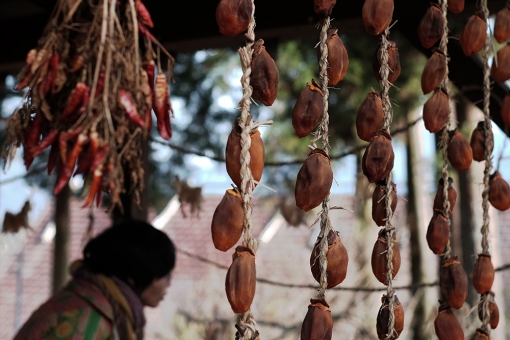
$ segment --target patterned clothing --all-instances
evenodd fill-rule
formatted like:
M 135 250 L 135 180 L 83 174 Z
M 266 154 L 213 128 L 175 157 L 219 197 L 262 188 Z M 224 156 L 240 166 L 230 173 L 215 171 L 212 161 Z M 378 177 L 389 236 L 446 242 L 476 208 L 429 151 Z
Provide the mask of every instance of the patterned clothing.
M 70 270 L 73 278 L 65 288 L 52 297 L 35 311 L 13 340 L 135 340 L 142 340 L 145 321 L 142 302 L 129 285 L 115 277 L 110 277 L 100 274 L 94 274 L 85 267 L 82 261 L 78 260 L 71 265 Z
M 92 284 L 86 280 L 73 279 L 65 289 L 56 294 L 34 312 L 15 337 L 14 340 L 98 340 L 113 339 L 113 329 L 112 325 L 113 319 L 113 310 L 111 305 L 103 294 Z

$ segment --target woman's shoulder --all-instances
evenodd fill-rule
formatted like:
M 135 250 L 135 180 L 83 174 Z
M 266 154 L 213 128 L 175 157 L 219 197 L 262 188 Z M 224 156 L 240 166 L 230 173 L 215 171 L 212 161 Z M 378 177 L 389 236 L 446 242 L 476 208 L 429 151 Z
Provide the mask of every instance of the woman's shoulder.
M 84 339 L 91 339 L 95 340 L 111 338 L 112 330 L 112 308 L 108 301 L 99 291 L 92 286 L 78 280 L 72 280 L 65 289 L 57 293 L 35 311 L 16 336 L 14 340 L 63 339 L 68 339 L 77 335 Z

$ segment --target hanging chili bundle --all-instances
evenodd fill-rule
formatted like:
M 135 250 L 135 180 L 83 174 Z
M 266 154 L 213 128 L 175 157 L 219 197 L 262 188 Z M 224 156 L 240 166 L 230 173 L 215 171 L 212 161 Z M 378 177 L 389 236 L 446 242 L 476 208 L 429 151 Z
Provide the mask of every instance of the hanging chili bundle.
M 100 200 L 104 190 L 112 197 L 112 205 L 121 205 L 119 195 L 123 191 L 124 165 L 129 169 L 130 183 L 137 196 L 144 185 L 140 152 L 142 139 L 146 138 L 152 124 L 150 113 L 154 106 L 161 136 L 166 139 L 171 137 L 170 115 L 171 111 L 167 81 L 170 77 L 174 60 L 149 31 L 154 25 L 149 12 L 141 0 L 118 1 L 112 0 L 83 1 L 79 0 L 59 0 L 52 16 L 39 41 L 38 46 L 27 53 L 25 66 L 21 71 L 14 89 L 20 91 L 28 87 L 24 95 L 21 107 L 16 110 L 8 122 L 8 136 L 3 156 L 6 164 L 13 158 L 18 147 L 23 146 L 26 167 L 29 168 L 34 158 L 51 146 L 50 156 L 48 162 L 48 174 L 58 165 L 58 176 L 54 190 L 55 195 L 59 193 L 73 174 L 83 174 L 87 179 L 86 183 L 92 183 L 85 206 L 90 204 L 95 196 Z M 159 65 L 156 80 L 154 76 L 155 58 L 160 66 L 160 49 L 167 56 L 169 68 L 166 77 Z M 152 47 L 157 44 L 158 54 Z

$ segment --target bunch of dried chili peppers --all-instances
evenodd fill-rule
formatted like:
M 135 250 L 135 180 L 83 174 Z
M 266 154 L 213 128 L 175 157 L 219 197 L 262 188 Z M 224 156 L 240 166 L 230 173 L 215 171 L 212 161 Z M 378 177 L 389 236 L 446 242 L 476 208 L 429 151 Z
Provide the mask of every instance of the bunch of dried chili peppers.
M 47 167 L 49 175 L 56 166 L 58 175 L 53 194 L 58 194 L 65 186 L 73 175 L 82 174 L 86 180 L 85 189 L 88 193 L 84 206 L 90 205 L 95 198 L 99 206 L 103 191 L 110 195 L 112 204 L 121 206 L 120 195 L 124 190 L 124 176 L 123 167 L 129 169 L 131 187 L 139 201 L 139 193 L 143 186 L 143 167 L 140 156 L 142 139 L 146 138 L 152 127 L 151 109 L 156 113 L 158 131 L 163 138 L 168 140 L 172 134 L 170 119 L 171 109 L 167 79 L 171 77 L 174 60 L 148 30 L 153 27 L 153 20 L 141 0 L 59 0 L 36 48 L 29 51 L 26 58 L 26 64 L 18 76 L 18 81 L 14 89 L 20 91 L 28 87 L 21 105 L 8 120 L 8 137 L 3 152 L 4 164 L 8 164 L 15 154 L 18 147 L 23 145 L 25 165 L 28 170 L 35 157 L 50 147 L 50 152 Z M 162 72 L 160 50 L 164 53 L 168 62 L 167 76 Z

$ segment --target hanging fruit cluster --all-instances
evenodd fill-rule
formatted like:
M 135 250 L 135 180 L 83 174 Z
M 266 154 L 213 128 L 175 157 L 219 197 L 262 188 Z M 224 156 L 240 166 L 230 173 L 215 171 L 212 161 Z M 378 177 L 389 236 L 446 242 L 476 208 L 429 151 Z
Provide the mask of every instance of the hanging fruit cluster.
M 391 174 L 394 164 L 394 155 L 389 127 L 392 119 L 392 110 L 389 98 L 389 89 L 399 76 L 401 68 L 398 50 L 395 42 L 389 40 L 389 27 L 392 21 L 394 6 L 393 0 L 376 1 L 372 0 L 365 0 L 362 11 L 362 16 L 365 28 L 369 34 L 381 36 L 379 46 L 374 55 L 372 65 L 373 72 L 381 87 L 381 91 L 373 91 L 368 94 L 359 108 L 356 119 L 356 129 L 359 138 L 370 143 L 362 156 L 362 171 L 370 183 L 377 183 L 372 198 L 372 217 L 377 226 L 383 227 L 379 233 L 373 249 L 371 262 L 373 274 L 379 282 L 387 286 L 387 293 L 383 296 L 377 318 L 376 328 L 379 339 L 397 339 L 403 330 L 404 324 L 404 310 L 392 287 L 392 281 L 399 271 L 401 262 L 399 247 L 391 220 L 397 206 L 397 191 L 396 184 L 391 181 Z
M 143 167 L 140 156 L 142 139 L 147 137 L 152 125 L 151 109 L 156 113 L 158 130 L 163 138 L 168 139 L 172 136 L 170 121 L 171 110 L 167 78 L 159 66 L 155 75 L 156 53 L 151 44 L 159 46 L 167 56 L 169 78 L 174 60 L 161 46 L 149 31 L 153 24 L 150 14 L 140 0 L 119 1 L 111 0 L 88 1 L 70 0 L 59 0 L 53 15 L 36 47 L 28 52 L 25 65 L 18 76 L 18 82 L 13 89 L 20 91 L 28 87 L 24 95 L 22 107 L 16 110 L 8 122 L 8 136 L 3 156 L 6 162 L 13 158 L 17 148 L 23 145 L 25 163 L 27 171 L 35 158 L 49 148 L 48 174 L 57 166 L 59 173 L 53 193 L 58 194 L 73 175 L 83 174 L 86 179 L 87 198 L 84 206 L 90 205 L 95 198 L 99 206 L 103 191 L 110 195 L 113 204 L 121 205 L 119 196 L 124 190 L 124 178 L 123 165 L 129 169 L 130 183 L 139 201 L 139 193 L 143 186 Z
M 489 202 L 497 209 L 504 210 L 508 209 L 509 191 L 508 184 L 502 179 L 497 171 L 491 175 L 493 165 L 491 156 L 494 144 L 489 105 L 490 101 L 490 73 L 496 81 L 504 81 L 510 78 L 510 74 L 502 76 L 509 71 L 497 68 L 505 64 L 504 53 L 500 54 L 503 49 L 498 52 L 498 59 L 501 55 L 502 60 L 498 60 L 499 64 L 495 68 L 496 60 L 493 64 L 492 73 L 489 68 L 489 56 L 492 40 L 490 36 L 485 34 L 483 44 L 483 58 L 484 72 L 483 85 L 484 93 L 483 106 L 484 120 L 480 122 L 472 135 L 471 142 L 475 161 L 485 161 L 484 176 L 484 188 L 482 195 L 483 222 L 481 229 L 482 239 L 481 243 L 482 251 L 478 256 L 473 269 L 473 284 L 475 289 L 480 295 L 480 300 L 478 306 L 478 314 L 482 324 L 472 339 L 490 338 L 491 330 L 497 327 L 499 320 L 499 311 L 494 299 L 494 294 L 491 290 L 494 280 L 495 272 L 489 249 L 489 227 L 490 223 L 489 208 Z M 479 4 L 481 19 L 486 25 L 490 14 L 487 5 L 487 0 L 480 0 Z M 498 37 L 501 38 L 501 31 L 498 27 Z M 500 28 L 501 21 L 497 24 Z M 507 57 L 507 61 L 510 57 L 509 53 Z M 506 64 L 507 69 L 510 64 Z
M 337 0 L 314 0 L 314 10 L 320 18 L 320 40 L 317 51 L 321 83 L 319 84 L 313 79 L 300 94 L 294 106 L 292 113 L 292 124 L 299 138 L 312 134 L 313 138 L 308 147 L 312 150 L 298 172 L 295 189 L 295 199 L 297 207 L 307 212 L 322 204 L 322 209 L 320 213 L 320 232 L 310 256 L 310 266 L 313 278 L 321 285 L 316 298 L 310 300 L 307 313 L 303 321 L 301 332 L 301 340 L 319 339 L 330 340 L 332 336 L 333 322 L 330 309 L 325 297 L 325 291 L 338 285 L 343 282 L 346 276 L 348 263 L 348 253 L 341 241 L 339 232 L 333 229 L 329 216 L 329 197 L 333 179 L 333 173 L 328 152 L 329 146 L 328 127 L 329 123 L 328 106 L 329 91 L 327 86 L 334 86 L 344 79 L 347 71 L 349 62 L 347 50 L 338 34 L 338 30 L 330 26 L 330 16 Z M 322 147 L 316 147 L 320 139 Z
M 470 143 L 456 130 L 448 131 L 450 120 L 450 106 L 448 68 L 448 35 L 447 10 L 460 14 L 464 7 L 464 1 L 455 1 L 441 0 L 436 4 L 432 4 L 420 22 L 418 28 L 419 35 L 422 46 L 426 48 L 433 48 L 431 56 L 427 62 L 422 75 L 421 83 L 423 93 L 427 94 L 434 91 L 433 95 L 427 101 L 423 109 L 423 117 L 425 128 L 432 133 L 436 133 L 442 130 L 441 141 L 442 156 L 443 160 L 442 175 L 439 180 L 437 192 L 433 204 L 433 216 L 427 229 L 426 238 L 429 247 L 434 254 L 443 256 L 440 272 L 440 287 L 443 299 L 434 323 L 437 337 L 442 340 L 449 339 L 463 339 L 464 335 L 460 323 L 452 312 L 451 307 L 458 309 L 463 306 L 468 292 L 468 282 L 466 273 L 457 256 L 451 256 L 450 239 L 450 217 L 457 199 L 457 193 L 452 185 L 453 181 L 448 174 L 448 162 L 459 171 L 465 171 L 469 169 L 473 157 Z
M 255 255 L 258 245 L 251 233 L 251 204 L 252 193 L 262 176 L 264 165 L 264 145 L 258 127 L 263 124 L 271 124 L 271 121 L 262 123 L 254 122 L 250 112 L 250 102 L 252 97 L 271 107 L 276 98 L 279 80 L 279 73 L 274 61 L 265 49 L 263 40 L 255 40 L 254 29 L 255 25 L 254 14 L 255 8 L 253 0 L 220 0 L 216 10 L 216 19 L 221 33 L 230 37 L 246 32 L 246 46 L 239 49 L 243 73 L 241 80 L 243 88 L 243 97 L 240 104 L 241 116 L 235 121 L 227 142 L 225 159 L 227 172 L 235 185 L 234 189 L 227 190 L 223 198 L 215 210 L 211 225 L 211 232 L 214 245 L 218 250 L 227 251 L 237 244 L 244 232 L 243 244 L 236 247 L 232 263 L 227 273 L 225 284 L 227 298 L 233 311 L 238 314 L 236 339 L 257 340 L 259 336 L 250 308 L 255 294 L 256 278 Z

